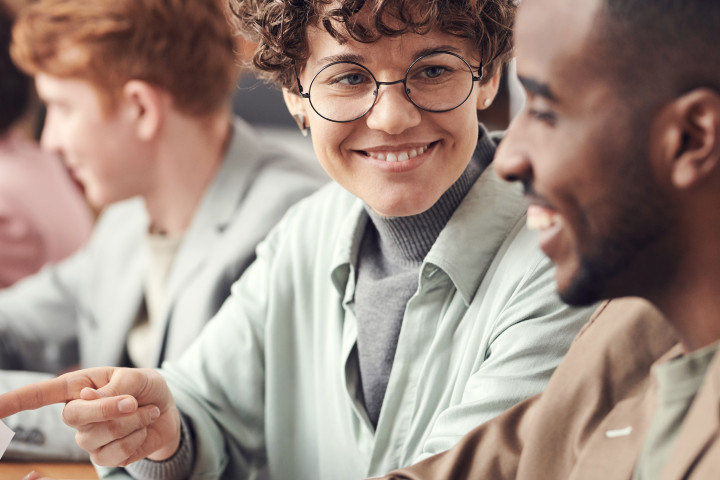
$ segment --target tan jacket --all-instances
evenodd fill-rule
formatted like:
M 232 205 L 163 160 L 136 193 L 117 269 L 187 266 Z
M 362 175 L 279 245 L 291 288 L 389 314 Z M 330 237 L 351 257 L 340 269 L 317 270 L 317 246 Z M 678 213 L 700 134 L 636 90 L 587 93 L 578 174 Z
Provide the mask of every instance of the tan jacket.
M 393 472 L 386 478 L 401 479 L 516 479 L 630 480 L 648 427 L 655 410 L 655 381 L 649 370 L 652 364 L 681 352 L 671 328 L 652 307 L 636 298 L 610 301 L 600 307 L 587 326 L 580 334 L 551 379 L 545 392 L 522 403 L 474 430 L 452 449 L 411 467 Z M 660 480 L 720 478 L 720 356 L 716 356 L 709 368 L 706 378 L 684 423 Z

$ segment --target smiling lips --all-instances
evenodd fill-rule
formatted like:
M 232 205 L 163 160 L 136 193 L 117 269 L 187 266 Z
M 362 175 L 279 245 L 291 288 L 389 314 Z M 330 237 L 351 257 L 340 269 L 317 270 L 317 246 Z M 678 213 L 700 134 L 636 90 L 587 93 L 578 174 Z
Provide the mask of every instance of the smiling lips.
M 407 149 L 409 150 L 383 151 L 379 150 L 371 152 L 365 152 L 366 155 L 374 159 L 389 162 L 403 162 L 421 155 L 427 151 L 432 144 L 429 144 L 424 146 L 415 148 Z

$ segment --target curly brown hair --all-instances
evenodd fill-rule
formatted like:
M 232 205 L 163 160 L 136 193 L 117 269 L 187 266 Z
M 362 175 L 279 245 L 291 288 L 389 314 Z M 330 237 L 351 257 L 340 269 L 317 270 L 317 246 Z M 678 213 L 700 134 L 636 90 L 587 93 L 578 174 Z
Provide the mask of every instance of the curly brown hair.
M 306 32 L 308 26 L 321 26 L 341 44 L 349 38 L 369 44 L 382 36 L 396 36 L 406 33 L 425 33 L 434 29 L 470 40 L 477 49 L 478 58 L 482 57 L 487 80 L 512 56 L 512 28 L 516 9 L 515 0 L 369 0 L 257 0 L 229 0 L 229 6 L 235 17 L 236 26 L 243 35 L 257 44 L 252 61 L 260 76 L 296 93 L 294 63 L 302 68 L 309 56 Z M 367 26 L 357 21 L 357 13 L 367 4 L 372 10 L 373 25 Z

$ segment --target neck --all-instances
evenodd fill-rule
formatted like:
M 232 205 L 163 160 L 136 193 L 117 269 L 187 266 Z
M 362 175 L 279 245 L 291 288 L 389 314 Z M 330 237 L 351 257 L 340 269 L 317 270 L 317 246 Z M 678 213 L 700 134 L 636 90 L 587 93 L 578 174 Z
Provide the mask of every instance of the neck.
M 678 272 L 668 291 L 658 294 L 651 301 L 657 305 L 675 329 L 681 342 L 687 351 L 693 351 L 720 340 L 720 254 L 716 246 L 713 252 L 709 252 L 702 258 L 698 255 L 698 263 L 686 265 Z
M 376 213 L 367 205 L 366 209 L 379 235 L 380 248 L 384 256 L 390 257 L 403 264 L 409 265 L 420 264 L 455 211 L 482 172 L 482 168 L 476 159 L 472 159 L 461 176 L 441 197 L 429 210 L 416 215 L 401 217 L 385 217 Z
M 176 114 L 168 116 L 154 155 L 152 188 L 144 197 L 151 224 L 151 231 L 179 237 L 187 230 L 198 206 L 223 161 L 231 131 L 231 117 L 229 112 L 224 111 L 206 118 L 198 119 Z
M 665 281 L 657 284 L 664 287 L 655 289 L 646 298 L 657 305 L 675 329 L 681 342 L 688 351 L 693 351 L 720 340 L 720 247 L 720 223 L 713 221 L 720 203 L 711 199 L 717 195 L 713 192 L 691 205 L 680 204 L 679 211 L 685 212 L 673 229 L 677 234 L 677 241 L 660 261 L 673 266 Z

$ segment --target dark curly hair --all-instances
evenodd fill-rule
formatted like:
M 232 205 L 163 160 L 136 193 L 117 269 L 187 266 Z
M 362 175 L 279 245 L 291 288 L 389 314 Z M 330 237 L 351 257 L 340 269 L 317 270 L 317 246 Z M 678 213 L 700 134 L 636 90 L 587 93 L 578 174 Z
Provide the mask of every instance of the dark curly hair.
M 306 33 L 307 26 L 321 26 L 341 44 L 349 38 L 369 44 L 382 36 L 396 36 L 406 33 L 425 33 L 434 29 L 470 40 L 477 47 L 478 57 L 482 56 L 487 80 L 512 56 L 512 29 L 516 8 L 514 0 L 369 0 L 262 0 L 229 0 L 230 9 L 234 14 L 236 26 L 243 35 L 257 44 L 252 61 L 260 76 L 292 91 L 297 92 L 293 62 L 302 67 L 309 56 Z M 372 11 L 373 25 L 367 26 L 357 21 L 357 14 L 367 2 Z

